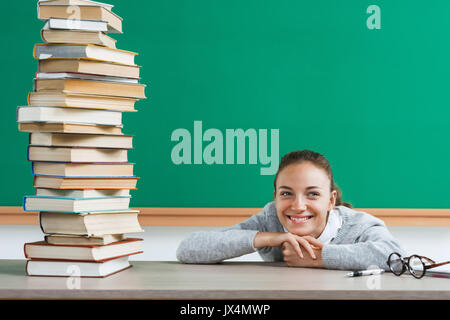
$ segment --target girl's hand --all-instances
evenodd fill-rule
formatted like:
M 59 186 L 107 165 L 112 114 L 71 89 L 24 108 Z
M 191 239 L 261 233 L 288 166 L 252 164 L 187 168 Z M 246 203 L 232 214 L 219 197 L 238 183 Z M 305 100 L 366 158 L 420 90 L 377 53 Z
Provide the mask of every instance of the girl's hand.
M 289 242 L 282 243 L 282 252 L 284 257 L 284 261 L 286 262 L 288 266 L 293 267 L 323 267 L 321 256 L 321 251 L 323 246 L 322 242 L 321 244 L 313 247 L 314 254 L 318 259 L 312 259 L 308 256 L 301 259 L 296 251 Z
M 258 232 L 254 239 L 254 247 L 259 248 L 267 246 L 276 247 L 281 247 L 285 243 L 289 244 L 295 253 L 299 258 L 303 259 L 304 257 L 301 247 L 308 252 L 312 259 L 318 259 L 314 251 L 314 248 L 320 248 L 324 245 L 320 241 L 310 236 L 306 236 L 302 237 L 288 232 L 287 233 L 279 232 Z

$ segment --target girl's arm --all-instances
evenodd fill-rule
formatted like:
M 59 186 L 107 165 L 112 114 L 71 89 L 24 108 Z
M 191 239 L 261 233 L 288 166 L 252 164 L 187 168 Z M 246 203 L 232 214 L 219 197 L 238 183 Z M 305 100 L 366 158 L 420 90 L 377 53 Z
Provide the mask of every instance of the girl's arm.
M 346 244 L 328 244 L 323 246 L 321 254 L 324 267 L 330 269 L 355 270 L 363 270 L 372 267 L 377 267 L 385 270 L 389 270 L 387 263 L 388 256 L 393 252 L 397 252 L 402 255 L 406 254 L 384 225 L 375 225 L 366 229 L 358 238 L 356 243 Z
M 302 260 L 296 252 L 290 243 L 283 243 L 283 252 L 284 260 L 290 267 L 315 267 L 331 269 L 352 270 L 364 270 L 370 268 L 380 268 L 386 270 L 390 270 L 386 262 L 390 253 L 397 252 L 404 255 L 403 251 L 384 226 L 372 226 L 366 230 L 359 238 L 357 243 L 345 244 L 325 244 L 322 248 L 318 247 L 314 248 L 315 255 L 319 258 L 315 260 L 306 255 Z
M 205 231 L 195 232 L 191 234 L 181 242 L 177 250 L 176 255 L 178 260 L 183 263 L 217 263 L 232 258 L 255 252 L 253 245 L 254 238 L 257 233 L 265 230 L 265 225 L 266 215 L 264 209 L 263 211 L 238 224 L 231 227 L 222 229 L 215 231 Z
M 313 250 L 311 245 L 322 245 L 319 241 L 305 237 L 301 237 L 285 232 L 277 217 L 275 208 L 272 202 L 264 207 L 263 211 L 255 215 L 244 221 L 229 228 L 220 229 L 216 231 L 208 231 L 194 232 L 181 242 L 176 252 L 177 258 L 180 262 L 187 263 L 217 263 L 222 261 L 258 251 L 264 260 L 278 260 L 278 255 L 271 249 L 274 247 L 280 247 L 285 242 L 291 243 L 296 253 L 302 256 L 300 245 L 305 249 L 306 255 L 314 256 Z M 281 261 L 281 248 L 279 260 Z

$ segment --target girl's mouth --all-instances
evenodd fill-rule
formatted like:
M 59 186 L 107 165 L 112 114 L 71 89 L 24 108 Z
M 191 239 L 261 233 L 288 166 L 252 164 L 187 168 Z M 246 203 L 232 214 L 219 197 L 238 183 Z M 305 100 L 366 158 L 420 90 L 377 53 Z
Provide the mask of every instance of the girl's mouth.
M 295 224 L 302 224 L 306 223 L 309 219 L 313 218 L 313 216 L 301 217 L 287 216 L 290 222 L 294 223 Z

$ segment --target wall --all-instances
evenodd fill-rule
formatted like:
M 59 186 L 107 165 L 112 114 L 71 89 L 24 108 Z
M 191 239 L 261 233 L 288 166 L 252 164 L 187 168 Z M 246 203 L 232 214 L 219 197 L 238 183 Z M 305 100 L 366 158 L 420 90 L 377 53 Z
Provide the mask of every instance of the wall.
M 417 0 L 375 1 L 381 8 L 381 29 L 369 29 L 366 22 L 370 16 L 366 10 L 372 2 L 357 0 L 336 1 L 254 0 L 173 0 L 167 1 L 113 0 L 114 12 L 123 18 L 124 34 L 114 35 L 118 48 L 137 52 L 136 63 L 141 66 L 142 83 L 147 84 L 146 93 L 149 98 L 136 104 L 139 113 L 124 114 L 124 133 L 135 135 L 129 160 L 136 163 L 135 174 L 139 176 L 138 191 L 133 192 L 132 207 L 261 207 L 272 198 L 273 175 L 261 175 L 261 169 L 268 167 L 260 154 L 255 164 L 246 154 L 244 164 L 238 164 L 237 142 L 234 163 L 220 162 L 235 149 L 226 146 L 206 139 L 208 130 L 215 129 L 225 138 L 227 130 L 255 129 L 261 145 L 282 155 L 292 150 L 308 148 L 323 153 L 332 163 L 335 181 L 343 190 L 345 200 L 360 208 L 450 208 L 449 182 L 450 142 L 448 135 L 449 104 L 448 79 L 450 72 L 450 4 L 449 0 L 421 1 Z M 0 160 L 3 179 L 9 183 L 1 191 L 0 206 L 20 206 L 24 194 L 33 194 L 31 169 L 27 157 L 28 135 L 17 130 L 15 106 L 27 104 L 38 62 L 32 55 L 34 43 L 41 43 L 40 31 L 44 23 L 36 18 L 36 1 L 2 1 L 4 31 L 1 44 L 2 74 L 0 81 L 2 89 L 0 114 L 2 146 L 7 152 Z M 192 137 L 191 164 L 174 164 L 171 151 L 179 143 L 170 139 L 178 129 L 186 129 Z M 205 150 L 220 152 L 217 163 L 207 164 L 204 159 L 195 165 L 195 140 Z M 279 130 L 279 151 L 268 142 L 272 130 Z M 248 155 L 254 146 L 263 151 L 260 143 L 248 143 L 244 150 Z M 201 121 L 203 130 L 197 134 L 193 124 Z M 266 140 L 259 137 L 262 130 L 268 130 Z
M 388 228 L 393 235 L 397 238 L 409 254 L 418 254 L 426 256 L 437 261 L 450 260 L 450 227 L 413 227 L 393 226 Z M 145 232 L 139 236 L 145 239 L 143 246 L 144 253 L 133 257 L 129 260 L 143 261 L 142 260 L 176 261 L 175 251 L 178 245 L 183 238 L 187 236 L 190 232 L 204 230 L 213 230 L 217 227 L 143 227 Z M 39 227 L 28 225 L 0 225 L 0 259 L 24 259 L 23 248 L 24 242 L 29 242 L 42 240 L 43 235 Z M 257 253 L 253 253 L 239 258 L 231 259 L 234 261 L 262 261 Z

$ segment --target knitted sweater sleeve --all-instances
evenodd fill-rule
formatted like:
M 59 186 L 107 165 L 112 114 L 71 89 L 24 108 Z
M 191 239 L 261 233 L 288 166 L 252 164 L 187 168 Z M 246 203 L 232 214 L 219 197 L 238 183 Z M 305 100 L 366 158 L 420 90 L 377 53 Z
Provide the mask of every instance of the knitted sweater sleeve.
M 214 231 L 201 231 L 192 233 L 179 244 L 176 254 L 178 260 L 183 263 L 217 263 L 232 258 L 255 252 L 253 245 L 253 241 L 256 234 L 260 231 L 265 231 L 265 226 L 266 214 L 264 210 L 263 211 L 238 224 L 228 228 L 224 228 Z
M 346 239 L 336 239 L 339 240 L 326 245 L 322 249 L 322 262 L 325 268 L 330 269 L 353 270 L 362 270 L 370 268 L 377 268 L 389 270 L 387 263 L 388 256 L 393 252 L 397 252 L 403 255 L 406 254 L 399 244 L 386 227 L 383 221 L 374 217 L 365 214 L 360 217 L 355 224 L 351 225 L 347 234 Z

